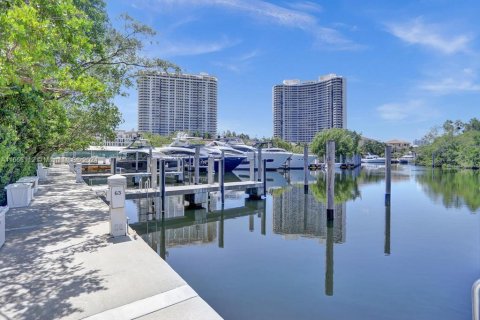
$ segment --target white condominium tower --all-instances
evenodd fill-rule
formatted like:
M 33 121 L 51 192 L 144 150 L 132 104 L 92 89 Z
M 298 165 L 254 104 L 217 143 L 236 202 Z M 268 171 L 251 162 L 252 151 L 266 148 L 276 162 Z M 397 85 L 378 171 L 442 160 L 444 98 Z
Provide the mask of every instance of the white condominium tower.
M 155 73 L 142 73 L 138 78 L 138 131 L 155 133 L 163 135 L 168 135 L 178 131 L 205 134 L 209 134 L 214 138 L 217 130 L 217 79 L 204 73 L 196 75 L 157 72 Z
M 346 78 L 332 74 L 321 76 L 318 81 L 284 80 L 282 85 L 275 85 L 273 88 L 273 118 L 274 136 L 290 142 L 311 142 L 316 133 L 324 129 L 335 128 L 346 128 Z

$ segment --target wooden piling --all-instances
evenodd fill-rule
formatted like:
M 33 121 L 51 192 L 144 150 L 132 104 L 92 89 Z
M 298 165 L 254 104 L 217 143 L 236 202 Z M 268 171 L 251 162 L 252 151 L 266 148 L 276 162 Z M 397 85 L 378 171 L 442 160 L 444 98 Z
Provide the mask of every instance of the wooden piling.
M 116 174 L 117 160 L 116 158 L 110 158 L 111 174 L 114 175 Z
M 255 154 L 254 152 L 251 159 L 247 159 L 249 160 L 250 180 L 251 181 L 256 181 L 255 176 Z
M 213 157 L 209 156 L 208 159 L 208 163 L 207 176 L 208 184 L 210 185 L 214 183 L 214 161 L 215 159 Z
M 165 209 L 166 193 L 165 164 L 165 160 L 161 159 L 160 162 L 160 177 L 159 186 L 160 190 L 161 202 L 162 215 L 166 214 L 165 213 Z
M 266 198 L 267 191 L 266 184 L 267 181 L 266 176 L 266 167 L 267 159 L 264 159 L 263 162 L 263 175 L 262 179 L 263 183 L 263 194 Z
M 262 148 L 260 147 L 259 146 L 258 151 L 258 181 L 261 181 L 262 177 L 262 173 L 261 175 L 262 169 Z
M 225 154 L 223 149 L 221 152 L 221 159 L 219 165 L 219 180 L 221 196 L 221 200 L 222 206 L 223 206 L 225 198 L 224 179 L 225 169 Z
M 304 146 L 304 193 L 307 194 L 308 194 L 308 146 L 306 143 Z
M 200 164 L 200 146 L 195 146 L 195 156 L 194 161 L 195 159 L 194 166 L 194 171 L 195 169 L 194 176 L 194 184 L 197 185 L 199 184 L 199 180 Z
M 391 191 L 391 151 L 392 147 L 390 146 L 386 146 L 385 149 L 385 172 L 386 182 L 385 201 L 385 205 L 389 206 L 390 205 Z

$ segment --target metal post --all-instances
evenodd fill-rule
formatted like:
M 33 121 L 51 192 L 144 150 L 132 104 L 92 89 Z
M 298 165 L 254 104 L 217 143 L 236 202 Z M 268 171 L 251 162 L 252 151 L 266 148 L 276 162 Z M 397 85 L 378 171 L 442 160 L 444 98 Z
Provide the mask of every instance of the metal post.
M 309 145 L 305 144 L 304 149 L 304 193 L 307 194 L 308 194 L 308 146 Z
M 385 200 L 385 204 L 386 206 L 390 206 L 391 188 L 391 151 L 392 147 L 390 146 L 386 146 L 385 149 L 385 169 L 386 183 Z
M 262 166 L 262 149 L 260 146 L 258 149 L 258 181 L 261 181 L 262 177 L 261 173 L 262 171 L 261 172 Z
M 209 156 L 208 159 L 208 163 L 207 176 L 208 184 L 210 185 L 214 183 L 214 158 Z
M 221 201 L 223 207 L 224 201 L 225 192 L 224 187 L 224 176 L 225 172 L 224 159 L 224 150 L 222 150 L 221 153 L 221 157 L 219 165 L 219 180 L 221 196 Z
M 473 315 L 472 319 L 475 320 L 480 320 L 480 312 L 479 307 L 480 297 L 479 292 L 480 294 L 480 279 L 475 281 L 472 287 L 472 315 Z
M 250 177 L 250 181 L 256 181 L 255 176 L 255 153 L 253 153 L 253 157 L 247 160 L 249 160 Z
M 263 186 L 264 192 L 263 193 L 266 198 L 267 191 L 266 184 L 267 181 L 266 176 L 266 167 L 267 159 L 264 159 L 263 162 L 263 178 L 262 176 Z
M 331 140 L 327 142 L 327 220 L 334 220 L 334 193 L 335 171 L 335 141 Z
M 111 174 L 114 175 L 116 174 L 117 160 L 116 158 L 110 158 Z
M 194 184 L 197 185 L 199 184 L 199 179 L 200 161 L 199 162 L 200 154 L 200 146 L 195 146 L 195 156 L 194 161 L 195 159 L 194 166 L 194 171 L 195 169 L 194 176 Z
M 162 159 L 160 161 L 160 179 L 159 183 L 161 202 L 161 211 L 163 216 L 165 213 L 165 208 L 166 192 L 165 188 L 166 184 L 165 177 L 165 161 L 166 160 Z

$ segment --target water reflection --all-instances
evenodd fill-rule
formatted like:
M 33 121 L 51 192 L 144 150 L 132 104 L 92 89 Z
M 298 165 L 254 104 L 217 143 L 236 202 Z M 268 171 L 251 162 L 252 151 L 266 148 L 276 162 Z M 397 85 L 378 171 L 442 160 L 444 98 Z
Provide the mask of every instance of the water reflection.
M 424 191 L 430 198 L 436 202 L 441 202 L 446 208 L 460 208 L 466 206 L 474 214 L 480 207 L 480 198 L 479 193 L 480 179 L 480 175 L 479 171 L 469 170 L 462 171 L 448 170 L 442 170 L 436 169 L 434 170 L 427 170 L 421 175 L 417 175 L 417 180 L 422 186 Z

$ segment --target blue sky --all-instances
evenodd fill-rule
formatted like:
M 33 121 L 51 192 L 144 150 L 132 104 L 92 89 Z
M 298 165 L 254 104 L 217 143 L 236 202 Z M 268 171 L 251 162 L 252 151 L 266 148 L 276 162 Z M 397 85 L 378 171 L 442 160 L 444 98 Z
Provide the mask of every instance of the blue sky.
M 480 24 L 478 19 L 480 1 L 421 0 L 413 1 L 269 1 L 213 0 L 108 0 L 107 7 L 112 22 L 124 12 L 156 29 L 155 44 L 145 47 L 145 54 L 169 60 L 177 64 L 187 73 L 205 72 L 218 77 L 218 131 L 231 130 L 259 137 L 272 137 L 272 86 L 286 79 L 315 80 L 320 75 L 335 73 L 347 78 L 347 128 L 383 141 L 395 138 L 409 140 L 420 138 L 433 126 L 440 125 L 448 119 L 465 121 L 473 117 L 480 118 Z M 126 120 L 120 128 L 129 129 L 137 127 L 137 90 L 129 90 L 129 97 L 115 99 Z

